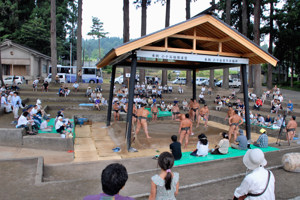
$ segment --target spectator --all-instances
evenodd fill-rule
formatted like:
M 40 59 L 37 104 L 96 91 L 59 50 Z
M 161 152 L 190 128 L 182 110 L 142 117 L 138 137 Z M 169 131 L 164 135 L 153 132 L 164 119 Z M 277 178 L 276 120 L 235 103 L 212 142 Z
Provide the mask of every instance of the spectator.
M 52 131 L 53 126 L 48 126 L 48 124 L 50 120 L 50 118 L 47 118 L 41 123 L 40 128 L 41 131 L 50 132 Z
M 168 85 L 168 89 L 169 93 L 172 93 L 173 89 L 174 88 L 170 85 L 169 87 Z
M 262 95 L 262 102 L 264 103 L 267 97 L 267 95 L 265 91 Z
M 235 98 L 236 94 L 235 90 L 233 89 L 232 88 L 231 99 Z
M 159 165 L 161 169 L 161 173 L 158 175 L 154 175 L 151 179 L 151 190 L 149 198 L 149 200 L 160 199 L 176 199 L 175 196 L 177 196 L 179 188 L 179 174 L 176 172 L 172 172 L 171 169 L 173 167 L 174 163 L 174 158 L 171 153 L 167 152 L 162 152 L 158 158 L 158 165 Z
M 171 139 L 173 142 L 174 143 L 170 144 L 170 149 L 175 160 L 180 160 L 182 156 L 181 145 L 182 144 L 177 141 L 177 136 L 175 135 L 173 135 L 172 134 Z
M 48 92 L 49 83 L 46 81 L 43 83 L 42 90 L 42 92 Z
M 18 94 L 18 92 L 14 92 L 12 98 L 11 103 L 13 108 L 13 112 L 15 120 L 17 120 L 19 116 L 18 113 L 20 107 L 23 108 L 22 103 L 22 101 Z
M 277 129 L 281 128 L 282 124 L 283 120 L 282 122 L 283 119 L 281 119 L 281 115 L 278 115 L 276 120 L 274 120 L 273 125 L 272 127 L 276 129 Z
M 33 120 L 28 120 L 29 114 L 26 110 L 19 118 L 18 121 L 16 128 L 25 128 L 27 134 L 32 135 L 36 135 L 36 133 L 32 131 L 32 129 L 31 122 L 32 124 Z
M 70 93 L 70 89 L 69 91 L 68 87 L 64 87 L 64 95 L 65 97 L 69 95 Z
M 210 86 L 208 89 L 208 95 L 212 95 L 212 88 Z
M 269 116 L 271 115 L 267 115 L 267 117 L 265 119 L 265 125 L 267 126 L 271 126 L 273 121 L 271 117 Z
M 168 93 L 168 86 L 166 84 L 163 88 L 164 93 Z
M 79 85 L 76 80 L 73 85 L 74 91 L 77 93 L 79 90 Z
M 246 176 L 239 187 L 236 188 L 234 194 L 234 200 L 243 199 L 247 197 L 247 199 L 262 199 L 275 200 L 275 192 L 274 194 L 275 186 L 275 180 L 274 176 L 271 171 L 265 169 L 264 166 L 266 166 L 267 162 L 265 159 L 264 154 L 260 149 L 251 149 L 246 152 L 243 158 L 243 162 L 247 169 L 252 170 Z
M 89 99 L 89 102 L 94 103 L 96 99 L 97 95 L 94 90 L 93 92 L 92 90 L 92 94 L 91 92 Z
M 190 155 L 195 156 L 206 156 L 208 155 L 208 151 L 209 143 L 205 134 L 201 133 L 198 137 L 199 140 L 197 144 L 197 149 L 193 151 Z
M 82 80 L 82 73 L 80 69 L 77 74 L 78 81 L 81 82 Z
M 85 96 L 90 97 L 90 96 L 93 91 L 91 88 L 92 87 L 88 87 L 86 91 L 86 92 Z
M 253 108 L 254 110 L 258 110 L 259 112 L 259 110 L 262 105 L 262 100 L 258 97 L 257 96 L 257 100 L 256 100 Z
M 10 113 L 12 111 L 11 106 L 12 105 L 8 102 L 6 97 L 8 96 L 4 93 L 1 95 L 1 108 L 4 108 L 5 109 L 5 113 Z
M 199 96 L 200 100 L 199 98 L 199 103 L 204 104 L 205 104 L 204 95 L 204 93 L 202 91 Z
M 124 187 L 128 179 L 128 174 L 126 169 L 122 164 L 116 163 L 115 163 L 108 165 L 102 172 L 101 177 L 102 191 L 104 192 L 97 195 L 91 195 L 84 197 L 84 200 L 107 200 L 111 199 L 118 200 L 135 200 L 132 198 L 119 195 L 120 189 L 121 191 Z
M 36 91 L 37 93 L 38 82 L 39 84 L 39 78 L 37 78 L 37 79 L 33 81 L 33 91 Z
M 205 94 L 206 88 L 204 85 L 201 87 L 201 93 L 204 94 Z
M 60 115 L 57 119 L 57 123 L 56 121 L 55 126 L 56 132 L 61 134 L 62 136 L 63 137 L 64 137 L 63 134 L 66 132 L 64 131 L 66 126 L 63 122 L 63 117 L 61 116 Z
M 101 104 L 100 99 L 98 96 L 95 101 L 94 107 L 96 107 L 100 112 L 100 106 Z
M 178 89 L 178 93 L 181 94 L 183 94 L 183 89 L 181 85 L 179 85 Z
M 182 103 L 183 107 L 183 110 L 186 111 L 188 110 L 188 103 L 186 99 L 184 99 Z
M 289 103 L 287 105 L 287 115 L 290 111 L 292 114 L 293 110 L 293 104 L 291 100 L 289 100 Z
M 212 149 L 211 154 L 227 154 L 228 152 L 229 145 L 228 134 L 224 132 L 220 134 L 222 137 L 222 138 L 219 143 L 219 144 L 215 146 L 215 149 Z
M 258 140 L 253 143 L 253 145 L 254 145 L 261 148 L 267 148 L 268 146 L 268 137 L 266 133 L 266 130 L 262 128 L 261 130 L 260 128 L 260 132 L 261 134 L 258 139 Z
M 155 85 L 159 84 L 158 83 L 158 78 L 159 77 L 155 76 Z
M 58 93 L 60 97 L 64 96 L 64 91 L 65 93 L 63 86 L 60 86 Z
M 248 148 L 248 144 L 246 136 L 243 134 L 243 130 L 241 129 L 239 129 L 239 131 L 240 135 L 239 135 L 234 143 L 231 143 L 231 147 L 235 149 L 243 150 L 247 150 Z
M 219 110 L 220 111 L 223 106 L 222 101 L 219 101 L 217 107 L 216 105 L 216 110 Z

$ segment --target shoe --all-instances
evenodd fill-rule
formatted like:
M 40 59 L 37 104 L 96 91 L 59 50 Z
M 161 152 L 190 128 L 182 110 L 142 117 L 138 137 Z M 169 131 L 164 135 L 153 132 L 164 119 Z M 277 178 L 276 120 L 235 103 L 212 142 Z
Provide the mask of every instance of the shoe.
M 130 152 L 138 152 L 138 150 L 132 147 L 127 151 Z

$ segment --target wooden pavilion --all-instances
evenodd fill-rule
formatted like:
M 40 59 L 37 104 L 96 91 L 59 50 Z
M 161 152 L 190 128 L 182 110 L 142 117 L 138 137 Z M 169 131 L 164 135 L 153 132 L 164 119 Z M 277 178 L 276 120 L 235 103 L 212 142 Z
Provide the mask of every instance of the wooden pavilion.
M 113 92 L 116 67 L 131 66 L 131 74 L 129 82 L 129 98 L 127 118 L 128 127 L 126 131 L 127 147 L 129 149 L 131 145 L 132 107 L 133 107 L 134 87 L 137 67 L 142 67 L 164 69 L 180 69 L 193 71 L 193 98 L 196 98 L 196 71 L 202 70 L 241 66 L 243 79 L 245 111 L 246 119 L 246 128 L 247 138 L 251 139 L 249 112 L 247 73 L 246 69 L 247 65 L 256 64 L 269 63 L 276 67 L 278 60 L 267 52 L 262 49 L 246 37 L 215 16 L 208 14 L 201 14 L 188 20 L 169 27 L 126 43 L 109 51 L 101 61 L 97 63 L 97 67 L 101 68 L 112 64 L 112 71 L 109 101 L 107 116 L 107 126 L 110 125 L 112 105 Z

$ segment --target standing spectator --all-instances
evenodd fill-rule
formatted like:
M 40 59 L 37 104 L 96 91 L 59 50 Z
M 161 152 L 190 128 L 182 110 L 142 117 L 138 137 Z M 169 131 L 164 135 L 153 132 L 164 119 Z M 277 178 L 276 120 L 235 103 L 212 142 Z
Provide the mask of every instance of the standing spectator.
M 33 91 L 34 91 L 38 92 L 37 91 L 39 80 L 39 78 L 37 78 L 37 79 L 33 81 Z
M 247 169 L 251 170 L 246 176 L 239 187 L 236 188 L 234 194 L 234 200 L 243 199 L 247 197 L 247 199 L 260 199 L 275 200 L 275 180 L 274 176 L 272 172 L 263 167 L 267 165 L 267 161 L 265 160 L 264 153 L 259 149 L 251 149 L 246 152 L 243 158 L 243 162 Z
M 82 80 L 82 73 L 80 69 L 77 74 L 78 78 L 78 82 L 81 82 Z
M 151 179 L 151 190 L 149 198 L 149 200 L 162 199 L 166 199 L 170 200 L 172 199 L 176 199 L 175 196 L 177 196 L 179 188 L 179 174 L 176 172 L 172 172 L 171 169 L 173 167 L 174 163 L 174 158 L 171 153 L 167 152 L 163 152 L 158 158 L 158 165 L 159 165 L 161 169 L 161 173 L 158 175 L 154 175 Z
M 178 93 L 181 94 L 183 93 L 183 89 L 181 85 L 179 85 L 178 89 Z
M 261 130 L 260 128 L 260 132 L 261 134 L 258 139 L 258 140 L 253 143 L 253 145 L 254 145 L 261 148 L 267 148 L 268 146 L 268 137 L 266 133 L 266 130 L 262 128 Z
M 248 144 L 246 136 L 243 134 L 243 130 L 241 129 L 239 129 L 239 131 L 240 135 L 239 135 L 234 143 L 231 143 L 231 147 L 235 149 L 243 150 L 247 150 L 248 148 Z
M 202 91 L 199 96 L 199 103 L 204 104 L 205 104 L 204 95 L 204 94 Z
M 262 102 L 264 103 L 267 97 L 267 95 L 265 91 L 262 95 Z
M 171 139 L 173 143 L 171 144 L 170 145 L 170 149 L 175 160 L 180 160 L 182 156 L 181 145 L 182 144 L 177 141 L 177 137 L 176 135 L 172 135 Z
M 13 112 L 15 120 L 17 120 L 19 116 L 18 113 L 20 106 L 22 109 L 23 105 L 22 107 L 22 101 L 20 97 L 18 96 L 18 92 L 14 92 L 13 95 L 12 100 Z
M 228 152 L 229 145 L 228 134 L 224 132 L 222 133 L 221 134 L 222 138 L 219 143 L 219 144 L 215 146 L 215 149 L 212 149 L 211 155 L 212 154 L 227 154 Z
M 79 85 L 76 80 L 73 85 L 74 91 L 77 93 L 79 90 Z
M 291 100 L 289 100 L 289 103 L 287 105 L 287 115 L 290 111 L 292 114 L 293 110 L 293 104 Z
M 159 84 L 158 83 L 158 78 L 159 77 L 155 76 L 155 85 Z
M 212 95 L 212 88 L 210 86 L 208 89 L 208 95 Z
M 82 200 L 112 200 L 110 199 L 119 200 L 135 200 L 132 198 L 119 195 L 120 189 L 121 191 L 124 187 L 128 179 L 128 174 L 126 169 L 122 164 L 116 163 L 115 163 L 108 165 L 102 172 L 101 177 L 102 191 L 104 192 L 97 195 L 91 195 L 87 196 Z
M 204 94 L 205 94 L 206 88 L 204 85 L 201 87 L 201 93 Z

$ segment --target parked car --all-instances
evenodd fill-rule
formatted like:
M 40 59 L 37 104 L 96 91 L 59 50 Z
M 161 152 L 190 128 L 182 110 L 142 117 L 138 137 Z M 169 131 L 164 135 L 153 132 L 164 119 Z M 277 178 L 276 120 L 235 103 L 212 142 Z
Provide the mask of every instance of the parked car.
M 62 83 L 66 83 L 66 74 L 62 74 L 58 73 L 57 75 L 59 76 L 59 82 Z M 46 77 L 44 81 L 47 81 L 49 84 L 52 80 L 52 74 L 49 74 L 47 77 L 47 79 Z
M 236 79 L 230 79 L 229 82 L 229 87 L 237 87 L 241 86 L 241 81 L 240 80 L 235 78 Z M 221 87 L 222 87 L 223 83 L 223 80 L 221 80 L 217 82 L 216 85 L 216 86 Z
M 19 85 L 24 84 L 25 84 L 25 77 L 23 76 L 10 76 L 6 77 L 3 81 L 4 81 L 4 84 L 11 85 L 12 85 L 13 81 L 14 78 L 15 83 Z
M 116 78 L 115 77 L 114 83 L 117 84 L 123 84 L 123 75 L 120 76 Z
M 177 78 L 171 82 L 174 84 L 186 84 L 186 77 L 179 77 Z

